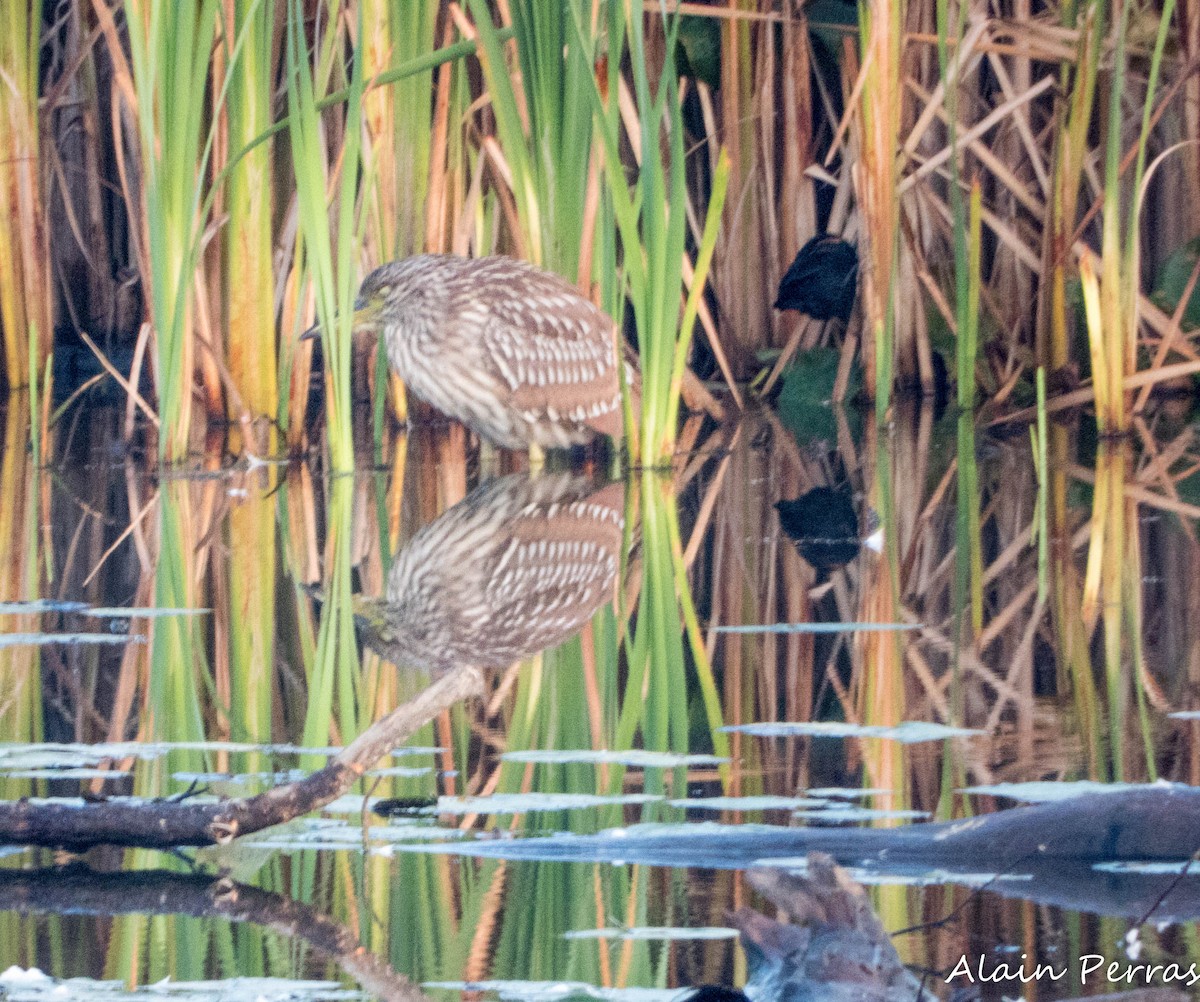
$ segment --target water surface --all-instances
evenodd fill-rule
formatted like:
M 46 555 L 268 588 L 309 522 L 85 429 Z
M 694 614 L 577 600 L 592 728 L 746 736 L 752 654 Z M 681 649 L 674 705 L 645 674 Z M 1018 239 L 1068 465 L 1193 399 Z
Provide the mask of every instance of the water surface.
M 671 472 L 608 484 L 598 463 L 529 480 L 513 457 L 479 455 L 439 427 L 389 439 L 353 478 L 327 476 L 317 463 L 247 465 L 218 452 L 168 474 L 118 441 L 119 415 L 101 412 L 57 430 L 54 466 L 37 471 L 13 428 L 2 460 L 4 576 L 0 633 L 1 796 L 70 798 L 244 795 L 307 774 L 367 725 L 462 659 L 487 667 L 485 698 L 445 713 L 327 810 L 216 849 L 181 854 L 99 849 L 68 871 L 50 850 L 15 850 L 0 858 L 0 968 L 9 997 L 119 996 L 170 980 L 172 995 L 340 998 L 488 991 L 506 998 L 664 996 L 685 985 L 745 983 L 746 955 L 729 932 L 728 912 L 746 906 L 775 914 L 746 879 L 758 833 L 800 826 L 888 829 L 921 820 L 962 818 L 1120 782 L 1200 784 L 1195 688 L 1196 518 L 1189 428 L 1161 428 L 1134 445 L 1098 448 L 1084 425 L 1052 428 L 1052 466 L 1040 482 L 1026 436 L 969 435 L 929 412 L 899 412 L 891 428 L 810 440 L 765 414 L 708 435 Z M 1187 964 L 1197 957 L 1193 879 L 1083 866 L 1050 874 L 1003 872 L 984 854 L 951 872 L 936 866 L 857 870 L 885 927 L 914 971 L 949 972 L 961 957 L 1067 959 L 1089 954 Z M 866 536 L 876 516 L 885 534 L 880 552 L 852 541 L 845 564 L 808 563 L 774 508 L 817 487 L 842 492 Z M 682 858 L 499 859 L 510 839 L 656 830 L 685 849 Z M 1121 553 L 1115 580 L 1099 574 L 1097 484 L 1116 484 L 1126 521 L 1101 541 Z M 343 559 L 358 632 L 325 637 Z M 704 852 L 702 834 L 716 830 L 748 847 L 734 870 Z M 1091 990 L 1072 975 L 1023 989 L 1045 999 Z M 349 536 L 337 537 L 339 492 L 347 492 Z

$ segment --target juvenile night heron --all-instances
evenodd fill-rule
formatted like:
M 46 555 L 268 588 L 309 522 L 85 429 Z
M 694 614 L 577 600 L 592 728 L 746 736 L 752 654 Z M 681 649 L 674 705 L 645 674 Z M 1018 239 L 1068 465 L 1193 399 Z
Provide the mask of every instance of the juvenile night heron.
M 531 478 L 517 474 L 490 481 L 416 533 L 392 563 L 384 597 L 357 599 L 354 617 L 363 643 L 394 664 L 440 672 L 467 665 L 483 668 L 505 667 L 572 637 L 604 602 L 613 598 L 619 568 L 624 524 L 624 486 L 617 482 L 598 487 L 590 478 L 565 473 Z
M 500 256 L 471 259 L 450 255 L 421 255 L 381 266 L 365 278 L 355 305 L 355 332 L 377 331 L 384 339 L 390 364 L 415 395 L 498 445 L 509 448 L 562 447 L 586 443 L 598 433 L 620 438 L 624 430 L 618 358 L 624 359 L 625 377 L 636 399 L 640 389 L 637 371 L 625 357 L 614 321 L 561 277 L 521 261 Z

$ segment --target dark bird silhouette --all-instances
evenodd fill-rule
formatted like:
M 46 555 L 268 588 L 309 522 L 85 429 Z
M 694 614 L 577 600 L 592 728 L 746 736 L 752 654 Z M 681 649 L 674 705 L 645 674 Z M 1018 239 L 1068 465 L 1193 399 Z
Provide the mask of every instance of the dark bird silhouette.
M 817 487 L 792 500 L 781 500 L 775 504 L 783 531 L 796 545 L 802 557 L 819 572 L 826 572 L 845 565 L 857 555 L 860 549 L 859 521 L 847 491 L 837 488 Z
M 798 310 L 818 320 L 826 320 L 836 317 L 844 322 L 848 320 L 853 307 L 857 287 L 858 257 L 856 248 L 845 241 L 830 235 L 821 235 L 812 238 L 802 246 L 782 279 L 774 307 L 780 310 Z

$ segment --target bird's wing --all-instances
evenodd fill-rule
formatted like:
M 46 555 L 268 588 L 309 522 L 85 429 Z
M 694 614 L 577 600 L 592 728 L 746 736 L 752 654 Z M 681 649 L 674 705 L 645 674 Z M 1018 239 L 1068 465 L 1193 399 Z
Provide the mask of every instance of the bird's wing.
M 483 336 L 486 355 L 511 393 L 514 404 L 523 410 L 585 422 L 614 409 L 620 395 L 615 366 L 615 328 L 610 319 L 563 280 L 545 273 L 522 270 L 519 281 L 507 286 L 489 285 L 488 295 L 480 305 L 488 310 Z
M 576 494 L 548 503 L 535 501 L 513 517 L 507 527 L 508 538 L 504 546 L 495 550 L 496 560 L 488 571 L 487 602 L 507 632 L 520 633 L 526 651 L 545 649 L 575 634 L 600 605 L 614 597 L 624 526 L 624 485 L 615 483 L 598 490 L 579 477 L 567 485 Z

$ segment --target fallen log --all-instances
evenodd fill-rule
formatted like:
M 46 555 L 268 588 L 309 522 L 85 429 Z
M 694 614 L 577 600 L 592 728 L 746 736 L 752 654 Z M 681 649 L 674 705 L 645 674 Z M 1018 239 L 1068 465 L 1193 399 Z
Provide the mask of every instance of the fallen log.
M 348 791 L 374 763 L 447 708 L 482 691 L 482 676 L 476 667 L 460 667 L 441 676 L 415 698 L 377 721 L 332 759 L 327 766 L 304 778 L 253 796 L 198 804 L 182 799 L 66 803 L 25 799 L 0 804 L 0 844 L 47 847 L 79 852 L 101 845 L 161 849 L 229 844 L 232 840 L 294 819 L 322 807 Z

